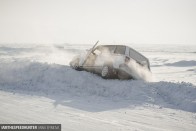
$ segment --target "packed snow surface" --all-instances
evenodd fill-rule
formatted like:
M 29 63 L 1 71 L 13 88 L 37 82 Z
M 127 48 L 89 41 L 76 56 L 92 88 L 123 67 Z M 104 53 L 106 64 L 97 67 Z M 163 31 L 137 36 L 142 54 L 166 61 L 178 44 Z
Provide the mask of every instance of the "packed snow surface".
M 147 82 L 140 80 L 105 80 L 95 74 L 83 71 L 75 71 L 68 66 L 70 61 L 74 56 L 91 47 L 90 45 L 77 45 L 61 44 L 48 46 L 30 45 L 10 45 L 2 44 L 0 47 L 0 101 L 1 105 L 0 110 L 0 123 L 61 123 L 63 130 L 132 130 L 136 131 L 145 130 L 153 131 L 162 130 L 187 130 L 194 131 L 196 128 L 196 86 L 196 59 L 195 46 L 190 47 L 190 51 L 181 47 L 176 47 L 171 50 L 169 46 L 164 48 L 156 46 L 142 47 L 144 46 L 135 46 L 135 49 L 143 53 L 146 57 L 150 58 L 152 74 L 154 78 L 153 82 Z

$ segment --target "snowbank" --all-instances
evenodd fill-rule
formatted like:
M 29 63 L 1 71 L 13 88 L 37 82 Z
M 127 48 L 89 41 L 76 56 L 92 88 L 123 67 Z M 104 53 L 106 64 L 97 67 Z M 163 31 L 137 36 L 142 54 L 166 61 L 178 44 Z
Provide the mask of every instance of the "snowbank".
M 196 61 L 192 60 L 191 61 L 181 60 L 183 61 L 173 62 L 175 63 L 171 63 L 165 64 L 168 66 L 182 67 L 192 66 L 196 66 Z
M 163 107 L 173 108 L 192 112 L 196 112 L 196 87 L 189 83 L 155 82 L 148 83 L 142 81 L 124 80 L 126 81 L 118 80 L 105 80 L 94 74 L 89 73 L 84 71 L 76 71 L 72 69 L 68 66 L 59 65 L 55 64 L 39 63 L 35 62 L 22 61 L 18 62 L 0 63 L 0 90 L 8 91 L 12 92 L 25 93 L 39 95 L 45 95 L 49 96 L 56 95 L 63 95 L 70 94 L 74 96 L 79 96 L 83 97 L 88 96 L 92 96 L 95 98 L 103 97 L 111 100 L 115 100 L 119 101 L 124 100 L 128 100 L 132 101 L 132 104 L 145 104 L 149 103 Z

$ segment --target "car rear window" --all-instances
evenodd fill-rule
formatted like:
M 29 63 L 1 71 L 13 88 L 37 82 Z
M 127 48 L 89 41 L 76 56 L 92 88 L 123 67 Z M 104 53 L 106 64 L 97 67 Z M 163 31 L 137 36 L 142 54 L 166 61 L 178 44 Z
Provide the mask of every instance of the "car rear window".
M 117 46 L 115 52 L 113 53 L 120 54 L 125 54 L 125 51 L 126 47 L 124 46 Z

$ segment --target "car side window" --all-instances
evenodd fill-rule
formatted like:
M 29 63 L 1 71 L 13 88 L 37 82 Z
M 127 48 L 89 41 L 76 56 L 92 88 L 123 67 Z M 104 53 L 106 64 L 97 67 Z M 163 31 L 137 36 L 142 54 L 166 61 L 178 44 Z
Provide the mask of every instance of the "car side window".
M 130 57 L 137 61 L 138 63 L 144 66 L 147 65 L 146 59 L 141 55 L 132 49 L 129 49 L 129 53 Z
M 115 49 L 115 46 L 108 46 L 108 48 L 111 54 L 112 53 L 113 53 Z
M 120 54 L 125 54 L 125 51 L 126 47 L 124 46 L 117 46 L 115 52 L 113 53 Z

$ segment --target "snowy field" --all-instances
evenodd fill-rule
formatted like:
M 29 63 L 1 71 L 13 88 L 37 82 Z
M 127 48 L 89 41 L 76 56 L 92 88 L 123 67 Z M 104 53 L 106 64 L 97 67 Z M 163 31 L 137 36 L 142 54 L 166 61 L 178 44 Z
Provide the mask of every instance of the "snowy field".
M 93 130 L 102 131 L 117 131 L 121 130 L 140 131 L 162 131 L 160 130 L 169 131 L 195 131 L 196 127 L 196 45 L 138 45 L 130 44 L 129 46 L 139 51 L 150 59 L 151 66 L 151 70 L 153 74 L 153 78 L 152 82 L 147 82 L 136 80 L 105 80 L 97 75 L 82 71 L 75 71 L 69 67 L 69 61 L 77 54 L 91 47 L 93 45 L 82 45 L 60 44 L 49 45 L 19 44 L 0 44 L 0 123 L 29 123 L 46 124 L 44 123 L 62 124 L 62 129 L 70 131 L 75 130 L 80 130 L 89 131 Z

